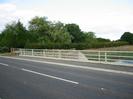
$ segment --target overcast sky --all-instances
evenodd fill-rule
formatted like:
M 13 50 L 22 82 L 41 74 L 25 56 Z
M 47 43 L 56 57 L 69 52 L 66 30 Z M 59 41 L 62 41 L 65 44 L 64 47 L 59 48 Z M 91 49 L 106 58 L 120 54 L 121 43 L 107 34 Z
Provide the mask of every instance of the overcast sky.
M 27 26 L 29 20 L 30 20 L 35 16 L 47 16 L 48 20 L 55 21 L 60 21 L 64 23 L 75 23 L 79 25 L 82 31 L 91 31 L 95 32 L 97 37 L 110 38 L 108 39 L 114 40 L 119 39 L 122 34 L 127 31 L 132 32 L 133 32 L 133 0 L 0 0 L 0 31 L 2 31 L 7 23 L 20 19 L 21 23 L 22 21 L 25 26 Z

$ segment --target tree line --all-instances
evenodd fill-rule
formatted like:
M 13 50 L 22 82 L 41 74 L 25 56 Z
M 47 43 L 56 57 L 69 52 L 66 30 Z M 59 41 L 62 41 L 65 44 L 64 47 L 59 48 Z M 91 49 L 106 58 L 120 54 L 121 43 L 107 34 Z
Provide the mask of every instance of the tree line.
M 59 21 L 58 22 L 54 22 L 50 21 L 45 17 L 37 17 L 39 16 L 35 17 L 29 21 L 29 24 L 27 28 L 23 26 L 23 25 L 19 20 L 16 22 L 12 22 L 11 24 L 7 24 L 5 27 L 5 29 L 1 32 L 0 37 L 0 47 L 1 49 L 8 48 L 6 49 L 13 48 L 36 48 L 55 49 L 82 49 L 97 48 L 104 47 L 117 46 L 129 44 L 133 44 L 133 34 L 129 32 L 125 32 L 120 39 L 121 40 L 113 41 L 108 40 L 110 39 L 98 38 L 96 37 L 94 32 L 85 32 L 80 29 L 79 25 L 73 23 L 71 24 L 65 24 Z

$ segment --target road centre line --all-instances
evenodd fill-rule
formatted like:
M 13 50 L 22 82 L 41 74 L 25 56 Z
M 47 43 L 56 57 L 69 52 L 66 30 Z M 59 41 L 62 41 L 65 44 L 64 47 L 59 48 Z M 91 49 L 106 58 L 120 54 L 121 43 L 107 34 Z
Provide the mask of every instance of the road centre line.
M 36 74 L 47 77 L 59 80 L 71 83 L 75 84 L 79 84 L 79 82 L 77 82 L 70 80 L 58 77 L 49 75 L 42 73 L 41 73 L 34 71 L 22 68 L 21 70 L 32 73 Z
M 18 68 L 13 66 L 10 67 L 13 68 L 24 71 L 36 74 L 47 77 L 59 80 L 71 83 L 75 84 L 79 84 L 79 82 L 77 82 L 70 80 L 58 77 L 49 75 L 42 73 L 41 73 L 34 71 L 22 68 Z M 9 67 L 9 65 L 4 63 L 0 63 L 0 65 L 6 66 Z
M 4 63 L 0 63 L 0 65 L 9 66 L 9 65 Z
M 10 66 L 10 68 L 12 68 L 24 71 L 36 74 L 43 76 L 45 76 L 51 78 L 60 80 L 71 83 L 78 84 L 80 83 L 78 82 L 72 81 L 67 79 L 61 78 L 54 76 L 49 75 L 42 73 L 41 73 L 34 71 L 23 68 L 19 68 L 14 66 Z M 2 65 L 8 67 L 9 67 L 9 65 L 4 63 L 0 63 L 0 65 Z

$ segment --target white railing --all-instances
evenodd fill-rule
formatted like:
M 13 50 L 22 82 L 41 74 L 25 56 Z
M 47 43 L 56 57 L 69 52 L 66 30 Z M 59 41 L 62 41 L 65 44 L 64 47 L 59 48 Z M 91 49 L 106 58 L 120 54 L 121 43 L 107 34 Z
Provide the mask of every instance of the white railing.
M 19 56 L 31 56 L 38 57 L 51 58 L 62 59 L 77 60 L 84 61 L 88 59 L 79 51 L 75 50 L 56 50 L 42 49 L 20 49 L 16 51 L 19 52 Z
M 133 61 L 133 51 L 92 51 L 88 50 L 90 51 L 86 50 L 81 50 L 81 51 L 87 58 L 89 60 L 103 62 L 113 62 L 124 61 L 122 60 L 127 61 Z
M 17 52 L 19 56 L 24 56 L 41 57 L 47 58 L 64 59 L 74 60 L 81 61 L 87 61 L 85 62 L 90 61 L 96 62 L 113 63 L 121 63 L 123 61 L 128 63 L 132 63 L 130 64 L 133 65 L 133 51 L 102 51 L 86 50 L 63 50 L 47 49 L 18 49 L 14 51 L 14 53 Z

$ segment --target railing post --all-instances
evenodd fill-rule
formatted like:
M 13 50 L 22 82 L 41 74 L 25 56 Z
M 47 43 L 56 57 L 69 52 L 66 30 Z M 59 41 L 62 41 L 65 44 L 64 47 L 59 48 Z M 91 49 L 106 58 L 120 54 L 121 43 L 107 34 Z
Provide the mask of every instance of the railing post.
M 45 50 L 43 48 L 43 54 L 44 58 L 46 55 L 45 54 Z
M 99 63 L 101 59 L 100 58 L 100 50 L 98 53 L 98 57 Z
M 105 52 L 105 62 L 107 62 L 107 52 Z
M 20 53 L 20 57 L 22 54 L 22 49 L 19 49 Z
M 80 60 L 80 51 L 78 49 L 78 60 Z
M 57 58 L 61 58 L 61 50 L 58 50 L 59 54 L 59 57 Z
M 26 56 L 26 49 L 24 49 L 24 56 Z
M 34 50 L 32 48 L 32 56 L 34 56 Z

